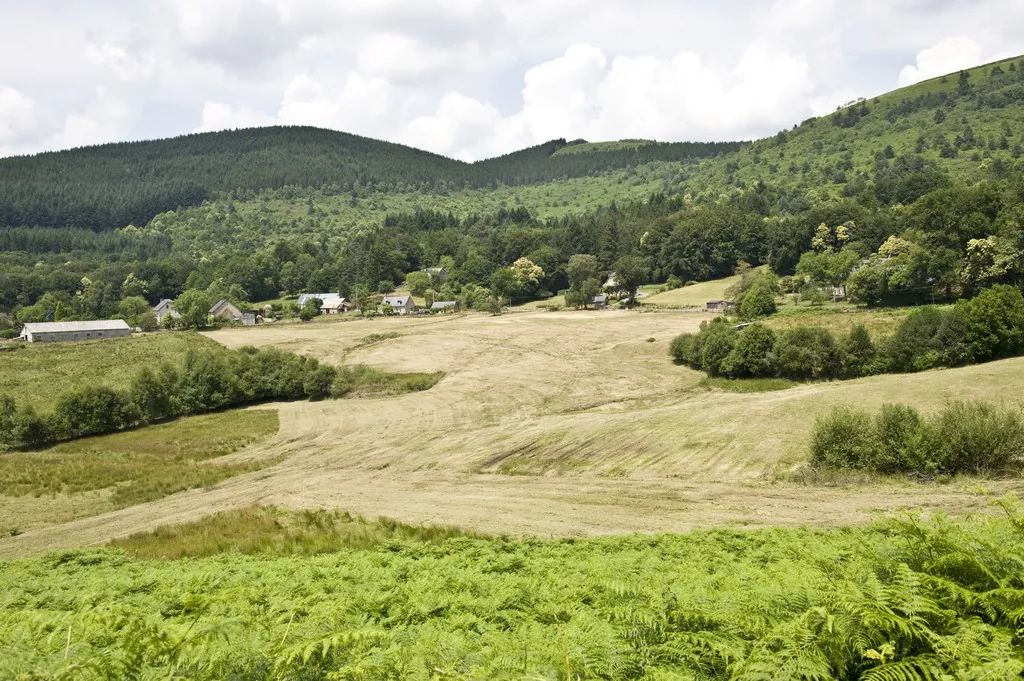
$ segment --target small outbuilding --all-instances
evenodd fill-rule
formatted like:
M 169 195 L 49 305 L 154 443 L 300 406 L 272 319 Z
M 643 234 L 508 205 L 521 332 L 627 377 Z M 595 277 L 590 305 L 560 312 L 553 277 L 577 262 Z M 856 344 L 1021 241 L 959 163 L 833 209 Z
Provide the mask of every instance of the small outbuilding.
M 444 313 L 451 312 L 458 312 L 460 308 L 458 301 L 435 301 L 430 305 L 430 310 Z
M 26 342 L 52 342 L 90 340 L 129 336 L 132 331 L 124 320 L 96 320 L 91 321 L 32 323 L 26 323 L 21 331 L 20 339 Z
M 448 271 L 442 267 L 431 267 L 424 270 L 430 278 L 432 285 L 441 285 L 446 282 Z
M 706 302 L 706 310 L 710 312 L 728 312 L 734 308 L 734 304 L 732 301 L 720 300 L 714 300 Z
M 593 297 L 592 303 L 595 309 L 606 309 L 608 306 L 608 296 L 603 294 Z
M 209 313 L 213 318 L 236 322 L 240 322 L 245 326 L 253 326 L 257 324 L 260 318 L 256 310 L 242 310 L 226 299 L 222 299 L 211 308 Z
M 415 312 L 415 305 L 411 295 L 402 295 L 400 296 L 388 296 L 383 299 L 382 304 L 390 306 L 394 314 L 403 316 Z

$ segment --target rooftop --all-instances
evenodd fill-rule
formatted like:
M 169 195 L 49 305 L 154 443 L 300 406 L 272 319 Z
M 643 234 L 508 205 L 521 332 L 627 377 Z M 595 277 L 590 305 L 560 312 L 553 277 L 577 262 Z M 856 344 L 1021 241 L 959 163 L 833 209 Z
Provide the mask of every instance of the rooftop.
M 25 323 L 23 332 L 40 333 L 71 332 L 108 330 L 126 330 L 130 328 L 124 320 L 112 320 L 74 321 L 36 323 Z

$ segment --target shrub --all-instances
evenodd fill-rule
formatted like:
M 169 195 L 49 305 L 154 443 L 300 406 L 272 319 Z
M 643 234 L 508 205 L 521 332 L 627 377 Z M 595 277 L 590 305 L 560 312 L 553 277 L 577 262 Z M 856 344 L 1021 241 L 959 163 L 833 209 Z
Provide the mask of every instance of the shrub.
M 841 354 L 833 336 L 826 329 L 819 327 L 800 327 L 786 331 L 780 336 L 777 346 L 779 372 L 782 376 L 796 380 L 821 379 L 835 378 L 839 375 L 841 364 Z
M 961 315 L 966 333 L 965 340 L 971 356 L 977 361 L 984 361 L 1016 355 L 1024 351 L 1024 300 L 1019 289 L 1008 285 L 997 285 L 983 291 L 976 297 L 968 301 L 959 301 L 956 308 Z
M 68 439 L 114 431 L 136 424 L 139 420 L 139 412 L 125 394 L 110 388 L 92 386 L 64 393 L 58 398 L 53 414 L 54 428 L 60 437 Z
M 923 418 L 914 408 L 898 405 L 884 405 L 873 420 L 864 412 L 836 408 L 816 421 L 809 448 L 812 465 L 828 468 L 863 469 L 885 473 L 908 472 L 925 474 L 986 473 L 1004 473 L 1019 467 L 1024 459 L 1024 418 L 1019 410 L 1008 409 L 982 402 L 953 402 L 932 418 Z
M 922 429 L 923 425 L 919 412 L 914 408 L 904 405 L 887 404 L 882 406 L 875 418 L 874 428 L 875 448 L 868 467 L 880 472 L 889 473 L 912 470 L 920 470 L 925 467 L 922 449 L 924 445 Z
M 736 338 L 738 334 L 734 328 L 726 323 L 714 323 L 706 325 L 702 323 L 700 334 L 704 338 L 700 345 L 700 366 L 708 375 L 713 377 L 722 373 L 722 365 L 733 349 Z
M 875 445 L 871 418 L 866 412 L 839 407 L 816 419 L 810 445 L 811 461 L 813 465 L 829 468 L 866 468 L 874 456 L 873 452 Z
M 699 360 L 694 357 L 694 347 L 696 343 L 696 334 L 684 333 L 676 337 L 671 341 L 669 351 L 670 355 L 676 363 L 689 365 L 694 368 L 699 368 Z
M 682 282 L 678 276 L 672 275 L 667 279 L 666 286 L 669 290 L 677 289 L 682 287 Z
M 775 351 L 777 337 L 774 331 L 760 324 L 753 324 L 743 329 L 738 333 L 732 350 L 722 363 L 722 372 L 732 378 L 765 377 L 774 376 L 777 372 Z
M 845 378 L 853 378 L 874 373 L 876 368 L 875 361 L 877 357 L 877 350 L 866 328 L 862 325 L 855 325 L 841 343 L 841 375 Z
M 965 472 L 976 473 L 994 473 L 1003 472 L 1019 461 L 1024 452 L 1024 422 L 1019 411 L 999 407 L 985 402 L 954 402 L 945 408 L 935 421 L 928 435 L 928 449 L 936 471 L 950 473 Z
M 745 319 L 750 320 L 771 315 L 776 312 L 775 294 L 771 287 L 768 283 L 758 280 L 752 287 L 743 294 L 739 309 L 740 316 Z
M 337 373 L 335 369 L 328 365 L 321 365 L 309 373 L 303 385 L 303 389 L 306 396 L 311 400 L 319 400 L 324 399 L 330 396 L 333 384 Z
M 905 317 L 885 346 L 885 354 L 889 370 L 896 372 L 919 371 L 937 365 L 942 347 L 938 343 L 938 334 L 947 319 L 944 313 L 934 306 L 927 306 L 915 310 Z

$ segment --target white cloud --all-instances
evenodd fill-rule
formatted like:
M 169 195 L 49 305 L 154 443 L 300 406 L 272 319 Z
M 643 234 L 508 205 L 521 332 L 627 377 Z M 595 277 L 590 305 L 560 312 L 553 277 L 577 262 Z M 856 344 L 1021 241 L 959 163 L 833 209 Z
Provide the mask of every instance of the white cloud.
M 122 81 L 133 81 L 145 79 L 152 74 L 155 64 L 155 59 L 150 55 L 138 56 L 132 55 L 123 47 L 109 43 L 104 43 L 100 45 L 91 44 L 86 47 L 84 55 L 88 61 L 96 65 L 110 69 Z
M 898 85 L 903 87 L 983 63 L 983 49 L 979 43 L 965 36 L 946 37 L 932 47 L 921 50 L 916 56 L 916 65 L 907 65 L 900 71 Z
M 369 37 L 361 46 L 358 55 L 358 65 L 361 72 L 391 78 L 404 78 L 418 76 L 448 64 L 455 54 L 451 52 L 429 46 L 418 40 L 402 35 L 390 33 L 380 33 Z
M 432 115 L 415 119 L 404 131 L 402 140 L 427 149 L 463 158 L 479 158 L 560 137 L 602 140 L 641 137 L 660 139 L 712 140 L 746 138 L 785 127 L 809 114 L 808 94 L 813 90 L 808 64 L 801 58 L 760 43 L 749 47 L 732 70 L 723 70 L 705 63 L 697 53 L 684 52 L 667 59 L 650 56 L 618 56 L 610 62 L 600 49 L 587 45 L 573 46 L 563 56 L 531 68 L 525 75 L 521 110 L 503 118 L 493 106 L 456 92 L 445 95 Z
M 123 131 L 129 128 L 138 115 L 137 108 L 131 100 L 103 86 L 97 86 L 92 100 L 83 109 L 70 111 L 65 117 L 62 128 L 45 141 L 45 149 L 62 149 L 113 142 L 123 139 Z
M 8 87 L 0 87 L 0 148 L 20 143 L 37 128 L 37 107 L 35 102 L 30 98 L 16 89 Z
M 364 134 L 373 134 L 381 118 L 389 113 L 396 102 L 392 86 L 385 80 L 352 73 L 347 76 L 343 85 L 336 93 L 332 93 L 319 82 L 306 75 L 296 76 L 287 87 L 277 118 L 280 123 L 288 125 L 308 125 L 332 128 Z
M 245 108 L 235 109 L 229 104 L 219 102 L 207 101 L 203 106 L 200 126 L 193 131 L 198 132 L 206 132 L 229 129 L 259 127 L 274 124 L 274 118 L 262 113 Z

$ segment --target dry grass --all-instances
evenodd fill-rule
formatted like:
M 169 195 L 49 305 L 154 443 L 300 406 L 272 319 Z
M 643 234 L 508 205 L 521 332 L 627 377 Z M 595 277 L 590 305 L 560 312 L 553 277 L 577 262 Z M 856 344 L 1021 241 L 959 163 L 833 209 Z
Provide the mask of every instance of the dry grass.
M 666 352 L 671 338 L 710 317 L 702 313 L 570 312 L 489 315 L 471 313 L 442 317 L 382 318 L 344 323 L 225 329 L 210 335 L 228 346 L 275 346 L 339 364 L 366 364 L 387 372 L 444 372 L 446 378 L 429 391 L 370 401 L 342 400 L 277 405 L 282 425 L 277 436 L 244 452 L 249 457 L 283 459 L 271 468 L 225 481 L 212 490 L 184 492 L 147 504 L 0 541 L 0 555 L 30 553 L 70 545 L 96 544 L 170 523 L 193 522 L 214 511 L 271 503 L 290 508 L 339 508 L 368 517 L 389 516 L 408 523 L 454 525 L 476 531 L 564 535 L 641 531 L 677 531 L 697 527 L 827 525 L 866 521 L 876 513 L 903 508 L 956 512 L 985 509 L 989 498 L 972 486 L 887 482 L 852 488 L 810 487 L 781 479 L 806 459 L 806 442 L 815 415 L 839 403 L 874 408 L 886 402 L 902 402 L 933 411 L 952 398 L 989 399 L 1017 395 L 1024 378 L 1024 358 L 958 369 L 799 386 L 775 392 L 739 393 L 698 388 L 702 375 L 671 363 Z M 988 492 L 1001 493 L 1021 488 L 1019 482 L 991 483 Z M 398 337 L 367 345 L 367 336 L 398 333 Z
M 724 299 L 729 288 L 739 282 L 742 277 L 736 276 L 694 284 L 671 290 L 645 298 L 641 300 L 643 305 L 677 308 L 698 308 L 703 309 L 708 301 Z

